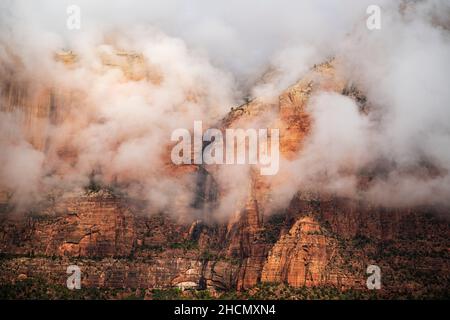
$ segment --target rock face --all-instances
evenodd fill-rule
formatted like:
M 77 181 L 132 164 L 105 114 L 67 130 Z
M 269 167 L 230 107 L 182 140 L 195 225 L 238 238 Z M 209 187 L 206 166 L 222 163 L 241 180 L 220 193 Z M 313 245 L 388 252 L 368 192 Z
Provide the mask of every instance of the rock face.
M 287 208 L 279 212 L 270 212 L 270 199 L 267 195 L 267 189 L 280 187 L 280 181 L 272 184 L 259 175 L 255 175 L 243 207 L 222 224 L 209 220 L 208 212 L 213 206 L 206 202 L 213 202 L 219 194 L 207 169 L 197 166 L 167 167 L 173 176 L 187 172 L 199 174 L 199 201 L 194 204 L 196 210 L 202 208 L 204 215 L 196 221 L 176 220 L 166 215 L 149 215 L 139 201 L 101 189 L 93 191 L 65 194 L 34 208 L 33 212 L 20 217 L 8 214 L 8 197 L 1 194 L 0 237 L 0 283 L 13 283 L 31 278 L 43 278 L 52 283 L 64 286 L 67 278 L 66 267 L 76 263 L 82 270 L 82 285 L 86 287 L 109 288 L 157 288 L 208 289 L 212 291 L 247 290 L 262 283 L 280 283 L 295 287 L 333 286 L 340 289 L 365 289 L 366 267 L 371 264 L 378 264 L 383 272 L 383 297 L 410 296 L 417 293 L 419 297 L 448 296 L 450 275 L 450 223 L 439 215 L 445 212 L 436 208 L 391 209 L 374 207 L 367 203 L 320 194 L 297 193 Z M 337 77 L 332 63 L 325 63 L 314 68 L 300 81 L 283 92 L 276 101 L 254 100 L 231 111 L 222 123 L 224 128 L 254 119 L 267 112 L 274 112 L 273 126 L 280 128 L 281 138 L 280 152 L 288 160 L 303 149 L 304 138 L 309 134 L 311 122 L 306 107 L 310 95 L 317 89 L 345 93 L 347 83 Z M 59 118 L 53 107 L 62 99 L 73 100 L 73 93 L 61 94 L 43 90 L 36 98 L 25 90 L 26 84 L 14 83 L 2 88 L 3 111 L 8 112 L 17 104 L 25 108 L 29 119 L 30 141 L 41 150 L 45 150 L 46 142 L 38 133 Z M 115 55 L 101 58 L 106 67 L 120 68 L 132 82 L 148 76 L 138 66 L 144 62 L 139 54 L 119 52 Z M 56 56 L 67 66 L 76 64 L 76 57 L 70 52 Z M 364 100 L 358 93 L 354 99 Z M 158 83 L 157 76 L 149 80 Z
M 379 265 L 383 273 L 383 297 L 388 298 L 416 294 L 421 297 L 446 295 L 450 268 L 449 249 L 450 224 L 429 211 L 391 211 L 370 209 L 343 199 L 318 199 L 297 195 L 285 212 L 269 217 L 261 217 L 254 201 L 249 202 L 237 221 L 227 225 L 207 225 L 197 221 L 191 224 L 181 224 L 164 216 L 144 216 L 137 205 L 106 192 L 100 191 L 93 194 L 67 197 L 57 204 L 43 209 L 42 214 L 20 218 L 3 216 L 0 226 L 0 282 L 5 284 L 36 278 L 63 286 L 67 278 L 66 268 L 74 263 L 82 269 L 82 286 L 100 288 L 158 288 L 207 289 L 213 291 L 247 290 L 261 283 L 280 283 L 295 287 L 309 287 L 332 286 L 341 290 L 352 289 L 365 290 L 366 267 L 371 264 Z M 367 221 L 377 221 L 370 229 Z M 336 214 L 343 214 L 336 220 Z
M 264 282 L 286 283 L 295 287 L 321 285 L 327 284 L 341 287 L 344 281 L 346 285 L 351 285 L 344 276 L 337 273 L 339 260 L 339 251 L 334 239 L 326 236 L 319 224 L 312 217 L 303 217 L 296 221 L 287 234 L 281 236 L 269 253 L 267 260 L 262 271 L 262 276 L 261 280 Z
M 269 247 L 262 236 L 261 232 L 263 228 L 261 219 L 256 200 L 250 199 L 245 208 L 241 213 L 239 221 L 234 225 L 228 235 L 229 243 L 228 250 L 228 254 L 239 259 L 241 264 L 236 285 L 238 289 L 243 289 L 251 287 L 257 284 L 260 279 L 262 266 L 266 258 Z
M 65 269 L 72 263 L 80 266 L 84 275 L 83 284 L 88 287 L 125 288 L 156 288 L 179 287 L 187 288 L 195 283 L 196 288 L 205 287 L 228 289 L 234 286 L 236 266 L 225 259 L 220 260 L 217 255 L 204 256 L 205 248 L 200 245 L 203 232 L 193 241 L 192 226 L 175 224 L 165 217 L 146 218 L 139 215 L 138 208 L 125 205 L 124 199 L 102 190 L 88 195 L 71 196 L 63 199 L 57 205 L 45 208 L 42 215 L 18 219 L 3 219 L 0 228 L 1 252 L 4 256 L 0 263 L 3 281 L 10 281 L 16 279 L 16 275 L 24 274 L 33 277 L 39 276 L 63 285 L 66 278 Z M 214 237 L 214 232 L 206 232 L 210 237 Z
M 111 195 L 103 196 L 89 196 L 76 199 L 72 199 L 62 203 L 63 208 L 69 213 L 58 225 L 53 227 L 52 234 L 51 245 L 46 248 L 46 254 L 55 252 L 57 255 L 84 256 L 88 257 L 95 256 L 109 257 L 116 256 L 130 256 L 135 243 L 134 219 L 133 214 L 119 201 Z M 67 229 L 68 224 L 71 228 Z
M 10 229 L 4 231 L 1 246 L 15 253 L 52 256 L 91 257 L 98 257 L 129 256 L 135 244 L 134 215 L 124 205 L 121 200 L 107 193 L 65 197 L 53 207 L 46 208 L 41 216 L 31 218 L 24 224 L 11 224 L 5 227 Z

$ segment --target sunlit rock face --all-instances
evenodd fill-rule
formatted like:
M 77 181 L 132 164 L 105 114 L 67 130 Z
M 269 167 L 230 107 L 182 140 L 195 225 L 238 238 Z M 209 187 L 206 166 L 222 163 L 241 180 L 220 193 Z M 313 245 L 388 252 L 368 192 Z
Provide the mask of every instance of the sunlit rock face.
M 440 218 L 440 209 L 426 207 L 395 209 L 381 208 L 366 202 L 327 193 L 296 192 L 287 206 L 274 210 L 270 191 L 284 186 L 291 177 L 282 174 L 274 179 L 253 174 L 236 210 L 217 220 L 212 213 L 224 195 L 214 177 L 219 169 L 196 165 L 175 166 L 169 161 L 170 143 L 166 143 L 168 153 L 163 155 L 161 171 L 175 180 L 192 175 L 197 196 L 194 200 L 181 198 L 179 202 L 189 202 L 181 212 L 150 212 L 152 204 L 107 186 L 86 186 L 85 190 L 57 190 L 54 197 L 50 194 L 25 213 L 18 215 L 11 213 L 8 192 L 3 192 L 0 223 L 1 283 L 19 282 L 18 276 L 43 277 L 53 284 L 65 285 L 65 268 L 72 263 L 80 263 L 88 276 L 83 279 L 83 286 L 106 288 L 154 288 L 207 289 L 215 292 L 250 289 L 262 283 L 282 283 L 294 287 L 334 286 L 340 289 L 364 289 L 367 264 L 377 264 L 383 269 L 383 293 L 385 297 L 395 297 L 400 292 L 419 292 L 425 296 L 446 290 L 450 271 L 448 247 L 450 230 L 448 221 Z M 350 91 L 347 80 L 339 77 L 334 61 L 313 67 L 303 78 L 274 98 L 258 98 L 231 110 L 219 124 L 222 129 L 244 125 L 271 113 L 267 125 L 280 128 L 280 152 L 284 159 L 293 160 L 303 152 L 306 140 L 311 133 L 312 119 L 307 107 L 310 97 L 317 91 L 341 93 L 358 102 L 363 113 L 368 112 L 362 94 L 354 88 Z M 81 92 L 64 90 L 56 86 L 35 87 L 19 79 L 2 82 L 1 111 L 10 114 L 20 111 L 21 123 L 26 140 L 36 149 L 46 154 L 56 154 L 69 165 L 60 167 L 62 175 L 80 152 L 50 134 L 54 125 L 71 122 L 70 105 L 85 98 Z M 162 81 L 161 76 L 147 65 L 140 53 L 118 51 L 101 55 L 100 72 L 113 69 L 121 71 L 124 81 L 137 82 L 145 80 L 157 85 Z M 54 56 L 66 69 L 77 68 L 77 55 L 71 52 L 60 52 Z M 360 189 L 364 189 L 372 177 L 360 176 Z M 424 276 L 415 279 L 415 270 L 420 270 Z
M 15 229 L 14 233 L 6 233 L 2 245 L 7 247 L 12 252 L 23 254 L 69 257 L 100 257 L 129 256 L 135 244 L 134 216 L 122 200 L 103 191 L 102 193 L 83 195 L 67 195 L 55 204 L 42 209 L 34 218 L 30 218 L 31 225 L 23 224 L 9 226 Z
M 285 282 L 295 287 L 325 284 L 339 285 L 348 284 L 348 280 L 342 275 L 333 272 L 339 262 L 339 251 L 336 243 L 331 238 L 324 235 L 319 224 L 310 217 L 299 218 L 287 234 L 281 236 L 270 252 L 262 272 L 262 281 L 269 282 Z

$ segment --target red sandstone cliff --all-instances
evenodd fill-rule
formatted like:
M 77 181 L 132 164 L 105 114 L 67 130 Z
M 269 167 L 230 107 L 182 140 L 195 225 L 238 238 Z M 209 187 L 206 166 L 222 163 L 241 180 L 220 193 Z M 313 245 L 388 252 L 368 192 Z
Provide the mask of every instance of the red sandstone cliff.
M 443 292 L 448 294 L 449 266 L 449 240 L 450 226 L 447 220 L 440 218 L 438 208 L 385 209 L 348 199 L 327 195 L 297 194 L 286 209 L 275 214 L 266 210 L 270 201 L 266 195 L 268 189 L 277 187 L 259 176 L 255 176 L 244 206 L 228 222 L 219 224 L 212 221 L 178 221 L 163 215 L 149 216 L 139 202 L 104 190 L 66 194 L 52 202 L 43 203 L 30 213 L 20 217 L 8 214 L 7 198 L 4 202 L 0 223 L 1 283 L 14 283 L 25 277 L 42 277 L 53 283 L 64 285 L 66 277 L 65 268 L 74 262 L 83 268 L 83 286 L 109 288 L 169 288 L 173 287 L 207 289 L 214 291 L 247 290 L 261 283 L 283 283 L 293 287 L 332 286 L 342 289 L 354 288 L 363 290 L 365 283 L 365 268 L 372 263 L 380 265 L 383 271 L 383 289 L 386 297 L 394 297 L 400 292 L 419 292 L 425 296 Z M 310 129 L 310 118 L 305 108 L 311 93 L 317 90 L 346 92 L 346 81 L 338 78 L 332 63 L 326 63 L 312 69 L 304 78 L 281 94 L 278 101 L 267 102 L 258 99 L 232 110 L 222 123 L 226 128 L 240 121 L 248 121 L 270 110 L 278 115 L 273 121 L 281 130 L 281 154 L 286 158 L 293 158 L 301 149 Z M 30 141 L 41 150 L 45 149 L 46 142 L 41 135 L 47 125 L 60 117 L 52 107 L 73 96 L 45 90 L 36 95 L 27 94 L 23 83 L 11 83 L 2 87 L 2 95 L 7 109 L 18 104 L 26 110 Z M 104 57 L 105 66 L 123 68 L 130 79 L 140 79 L 149 76 L 134 64 L 142 62 L 139 55 L 119 54 L 115 57 Z M 189 166 L 178 169 L 169 165 L 166 169 L 174 176 L 200 171 L 199 167 Z M 57 57 L 69 65 L 76 63 L 76 58 L 71 54 Z M 70 158 L 70 150 L 64 150 Z M 207 169 L 201 174 L 209 175 Z

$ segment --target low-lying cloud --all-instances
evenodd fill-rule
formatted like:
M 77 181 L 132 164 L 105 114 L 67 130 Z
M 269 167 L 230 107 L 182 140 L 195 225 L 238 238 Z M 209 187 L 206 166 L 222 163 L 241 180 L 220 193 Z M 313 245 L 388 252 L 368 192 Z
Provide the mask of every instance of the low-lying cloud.
M 165 211 L 188 217 L 199 214 L 190 206 L 195 198 L 197 178 L 195 170 L 177 174 L 170 166 L 170 133 L 177 128 L 191 128 L 194 120 L 202 120 L 205 125 L 214 127 L 235 106 L 250 97 L 273 97 L 301 78 L 314 65 L 335 56 L 338 72 L 366 95 L 370 113 L 362 113 L 355 101 L 338 93 L 315 92 L 307 105 L 312 119 L 312 130 L 295 160 L 282 160 L 277 180 L 270 192 L 276 206 L 285 207 L 297 191 L 310 189 L 350 197 L 360 197 L 385 206 L 449 205 L 450 193 L 450 94 L 447 87 L 450 82 L 450 4 L 446 1 L 377 1 L 382 10 L 382 29 L 371 31 L 366 28 L 366 7 L 374 1 L 229 1 L 221 3 L 206 1 L 120 1 L 116 2 L 62 1 L 5 1 L 0 6 L 0 72 L 2 93 L 0 121 L 0 189 L 6 189 L 13 203 L 19 208 L 25 208 L 43 198 L 45 193 L 55 188 L 70 190 L 83 187 L 93 182 L 116 187 L 133 197 L 148 200 L 153 211 Z M 247 167 L 225 167 L 212 170 L 222 196 L 215 213 L 219 217 L 227 217 L 244 205 L 251 183 L 251 169 Z M 71 3 L 81 7 L 81 30 L 71 30 L 66 27 L 66 9 Z M 371 181 L 362 188 L 360 179 L 369 174 Z M 18 94 L 13 92 L 19 87 L 26 88 Z M 66 65 L 60 59 L 74 59 Z M 138 67 L 145 63 L 145 73 Z

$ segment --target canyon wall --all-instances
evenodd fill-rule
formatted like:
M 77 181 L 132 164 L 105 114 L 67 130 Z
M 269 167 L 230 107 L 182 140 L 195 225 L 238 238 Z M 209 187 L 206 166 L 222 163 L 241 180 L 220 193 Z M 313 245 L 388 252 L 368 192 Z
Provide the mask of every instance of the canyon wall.
M 294 287 L 334 286 L 340 290 L 351 289 L 365 290 L 366 267 L 371 264 L 379 265 L 383 272 L 383 291 L 386 297 L 395 297 L 402 293 L 430 296 L 436 293 L 447 295 L 450 272 L 449 247 L 450 224 L 444 217 L 445 209 L 431 207 L 389 208 L 354 199 L 319 193 L 297 192 L 288 206 L 275 212 L 270 209 L 271 200 L 267 190 L 280 187 L 280 181 L 272 182 L 256 174 L 240 211 L 228 215 L 228 221 L 215 221 L 207 210 L 214 210 L 209 204 L 221 196 L 212 180 L 214 169 L 192 165 L 177 169 L 169 166 L 167 170 L 175 177 L 194 172 L 204 176 L 198 180 L 198 190 L 202 190 L 202 218 L 187 222 L 185 214 L 176 219 L 178 213 L 149 215 L 147 204 L 103 186 L 49 196 L 27 212 L 15 213 L 8 200 L 7 192 L 3 193 L 0 221 L 0 283 L 15 283 L 26 278 L 40 278 L 64 286 L 67 278 L 66 268 L 73 263 L 81 267 L 83 286 L 106 288 L 157 288 L 208 289 L 214 292 L 250 289 L 262 283 L 285 284 Z M 256 99 L 232 110 L 222 122 L 223 128 L 250 121 L 269 111 L 277 114 L 272 124 L 280 128 L 280 151 L 284 158 L 291 159 L 302 150 L 305 137 L 310 133 L 311 119 L 305 107 L 311 94 L 319 90 L 342 93 L 360 102 L 364 100 L 358 91 L 349 89 L 345 80 L 339 78 L 331 61 L 315 67 L 304 78 L 281 94 L 277 100 Z M 46 131 L 52 124 L 65 119 L 63 106 L 73 99 L 73 93 L 61 93 L 54 89 L 44 89 L 32 94 L 27 92 L 27 84 L 18 82 L 2 85 L 2 112 L 12 112 L 17 108 L 22 108 L 28 140 L 39 150 L 46 150 Z M 119 53 L 104 60 L 105 66 L 123 68 L 126 77 L 139 79 L 149 76 L 134 64 L 142 63 L 140 55 Z M 56 56 L 69 66 L 77 59 L 72 53 Z M 362 189 L 365 182 L 366 177 L 361 177 Z M 369 106 L 361 104 L 362 112 Z M 192 210 L 199 208 L 196 202 Z

